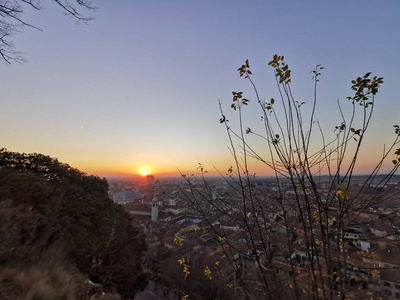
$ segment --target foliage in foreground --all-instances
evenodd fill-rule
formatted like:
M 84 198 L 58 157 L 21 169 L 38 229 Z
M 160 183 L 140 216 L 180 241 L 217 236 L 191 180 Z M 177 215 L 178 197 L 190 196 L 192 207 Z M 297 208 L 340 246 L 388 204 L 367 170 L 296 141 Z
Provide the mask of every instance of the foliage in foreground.
M 358 179 L 356 175 L 357 168 L 375 106 L 375 97 L 383 79 L 369 73 L 352 81 L 353 96 L 347 97 L 345 108 L 338 102 L 339 124 L 329 132 L 323 130 L 316 115 L 318 102 L 317 87 L 323 68 L 319 65 L 312 71 L 314 84 L 314 95 L 311 107 L 295 99 L 291 89 L 291 71 L 283 56 L 275 55 L 268 65 L 274 69 L 279 99 L 262 100 L 253 81 L 248 60 L 238 69 L 239 75 L 249 81 L 254 93 L 253 97 L 244 97 L 243 92 L 233 92 L 231 107 L 237 114 L 237 130 L 222 109 L 220 123 L 224 125 L 228 136 L 233 162 L 226 175 L 222 175 L 226 187 L 222 193 L 204 177 L 204 168 L 200 165 L 201 179 L 182 175 L 190 187 L 183 193 L 205 221 L 202 229 L 213 234 L 219 244 L 217 249 L 207 250 L 204 256 L 209 257 L 219 253 L 227 267 L 226 285 L 239 297 L 271 299 L 341 299 L 378 297 L 384 290 L 379 279 L 380 273 L 386 271 L 387 267 L 381 268 L 380 258 L 370 249 L 371 243 L 365 236 L 361 238 L 353 232 L 368 232 L 370 225 L 387 220 L 399 224 L 397 208 L 385 215 L 370 214 L 371 210 L 380 208 L 396 194 L 398 185 L 392 185 L 392 189 L 386 189 L 400 166 L 400 149 L 395 149 L 400 141 L 399 125 L 394 125 L 394 139 L 376 159 L 376 165 L 367 176 Z M 182 287 L 195 296 L 194 272 L 209 278 L 216 273 L 211 271 L 212 262 L 203 269 L 199 269 L 193 258 L 202 254 L 192 251 L 177 262 L 183 266 L 183 278 L 187 281 Z M 262 125 L 257 131 L 245 126 L 245 107 L 251 103 L 259 105 Z M 266 172 L 274 174 L 268 182 L 254 176 L 248 162 L 255 159 L 264 164 Z M 387 160 L 391 160 L 391 167 L 384 173 L 379 172 Z M 181 231 L 177 236 L 184 241 L 184 235 Z
M 48 156 L 37 154 L 22 154 L 0 149 L 0 233 L 2 237 L 0 244 L 0 264 L 2 270 L 10 270 L 1 273 L 2 278 L 18 278 L 23 281 L 14 280 L 17 289 L 22 288 L 19 292 L 28 295 L 30 291 L 26 291 L 17 283 L 32 280 L 31 286 L 46 285 L 46 280 L 51 280 L 53 272 L 65 274 L 66 282 L 72 282 L 76 279 L 85 275 L 94 281 L 102 284 L 106 291 L 117 292 L 125 298 L 131 298 L 141 283 L 137 281 L 141 272 L 141 256 L 146 247 L 138 229 L 134 227 L 131 217 L 120 206 L 115 204 L 108 196 L 108 185 L 105 179 L 87 175 Z M 33 284 L 40 273 L 46 274 L 51 277 Z M 73 283 L 66 285 L 66 296 L 61 298 L 70 299 L 68 292 Z M 6 288 L 8 280 L 3 279 L 0 283 L 0 288 Z M 47 264 L 47 270 L 43 271 L 42 266 L 50 260 L 54 263 Z

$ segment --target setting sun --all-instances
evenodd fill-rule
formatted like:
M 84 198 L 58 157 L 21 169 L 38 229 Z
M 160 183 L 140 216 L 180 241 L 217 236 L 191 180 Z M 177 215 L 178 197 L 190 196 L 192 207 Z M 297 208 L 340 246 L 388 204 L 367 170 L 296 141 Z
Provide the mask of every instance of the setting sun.
M 139 170 L 140 174 L 143 176 L 145 176 L 149 174 L 149 172 L 150 172 L 148 167 L 146 166 L 142 166 Z

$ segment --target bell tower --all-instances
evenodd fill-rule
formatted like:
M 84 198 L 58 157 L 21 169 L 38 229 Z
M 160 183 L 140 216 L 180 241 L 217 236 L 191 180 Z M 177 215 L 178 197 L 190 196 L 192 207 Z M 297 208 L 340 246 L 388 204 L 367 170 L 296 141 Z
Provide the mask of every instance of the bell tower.
M 159 213 L 158 209 L 157 198 L 155 198 L 152 200 L 151 215 L 151 219 L 154 223 L 155 222 L 158 220 L 158 213 Z

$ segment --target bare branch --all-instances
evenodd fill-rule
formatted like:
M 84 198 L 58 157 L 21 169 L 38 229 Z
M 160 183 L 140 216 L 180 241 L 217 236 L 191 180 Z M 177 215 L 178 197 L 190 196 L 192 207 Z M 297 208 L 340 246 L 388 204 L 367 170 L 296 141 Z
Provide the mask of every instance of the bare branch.
M 25 12 L 24 6 L 19 3 L 24 4 L 30 8 L 37 11 L 41 10 L 42 6 L 40 0 L 0 0 L 0 60 L 7 64 L 11 64 L 11 62 L 21 62 L 25 61 L 21 52 L 17 51 L 12 41 L 12 37 L 20 32 L 25 27 L 31 28 L 41 31 L 43 30 L 32 24 L 27 22 L 23 19 L 23 15 Z M 79 7 L 92 11 L 97 8 L 93 6 L 91 1 L 81 0 L 76 0 L 76 5 L 72 4 L 72 0 L 52 0 L 61 7 L 65 15 L 76 19 L 77 23 L 87 23 L 95 18 L 84 16 L 81 12 L 77 11 Z

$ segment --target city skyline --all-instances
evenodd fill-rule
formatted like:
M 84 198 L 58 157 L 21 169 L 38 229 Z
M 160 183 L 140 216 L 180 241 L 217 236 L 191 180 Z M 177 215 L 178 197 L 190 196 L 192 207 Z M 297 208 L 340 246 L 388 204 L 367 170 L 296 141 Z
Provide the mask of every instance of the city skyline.
M 250 84 L 238 76 L 237 68 L 249 58 L 255 82 L 263 99 L 278 97 L 273 71 L 267 64 L 274 54 L 284 55 L 292 71 L 292 89 L 299 102 L 306 102 L 305 108 L 309 107 L 313 94 L 313 85 L 310 72 L 318 63 L 324 66 L 318 89 L 319 101 L 317 108 L 318 119 L 327 135 L 334 135 L 334 127 L 341 121 L 336 99 L 344 103 L 350 94 L 351 80 L 368 72 L 385 78 L 377 97 L 376 114 L 372 122 L 358 170 L 360 174 L 368 173 L 383 150 L 384 144 L 390 144 L 393 138 L 393 125 L 400 123 L 398 115 L 400 86 L 395 82 L 400 76 L 400 63 L 398 57 L 400 21 L 397 16 L 400 6 L 397 1 L 387 1 L 383 4 L 371 1 L 336 1 L 328 4 L 315 1 L 297 2 L 254 1 L 249 4 L 238 1 L 211 2 L 151 1 L 120 2 L 94 1 L 99 10 L 83 12 L 96 18 L 87 25 L 75 26 L 74 21 L 64 17 L 58 7 L 51 3 L 45 3 L 42 11 L 26 10 L 26 20 L 45 31 L 26 28 L 13 39 L 18 50 L 24 52 L 28 62 L 20 64 L 3 65 L 0 77 L 2 84 L 2 109 L 0 113 L 0 146 L 12 151 L 31 153 L 36 152 L 56 157 L 61 161 L 88 173 L 102 176 L 140 174 L 144 172 L 155 175 L 179 175 L 178 168 L 183 173 L 195 173 L 199 162 L 213 175 L 217 175 L 214 166 L 224 174 L 232 163 L 226 131 L 220 123 L 219 100 L 233 126 L 236 120 L 230 107 L 233 91 L 243 91 L 250 104 L 245 111 L 245 118 L 252 128 L 261 127 L 260 115 Z M 252 174 L 270 175 L 263 166 L 251 161 Z M 263 146 L 254 140 L 257 149 L 263 152 Z

